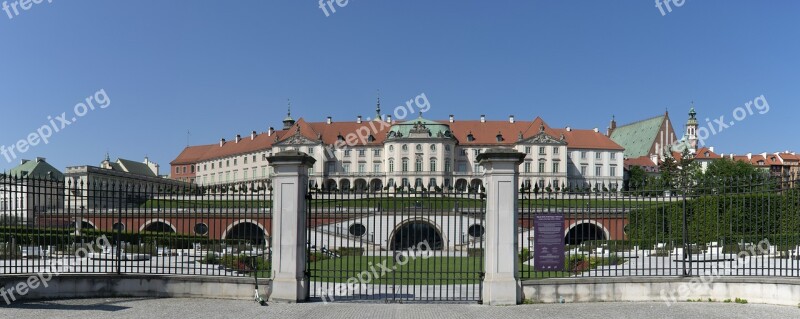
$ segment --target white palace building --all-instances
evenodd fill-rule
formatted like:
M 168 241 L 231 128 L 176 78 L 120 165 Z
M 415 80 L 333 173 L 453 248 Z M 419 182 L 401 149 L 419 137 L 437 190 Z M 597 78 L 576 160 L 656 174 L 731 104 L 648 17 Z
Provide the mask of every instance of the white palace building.
M 295 121 L 289 112 L 281 130 L 270 129 L 262 134 L 254 131 L 248 136 L 237 135 L 231 140 L 221 139 L 219 143 L 186 147 L 171 164 L 171 179 L 207 186 L 254 181 L 270 181 L 270 172 L 267 159 L 271 154 L 290 149 L 298 150 L 314 157 L 316 162 L 310 172 L 310 186 L 328 190 L 346 190 L 373 191 L 393 187 L 399 187 L 461 192 L 478 189 L 483 186 L 483 172 L 476 159 L 479 154 L 491 148 L 512 148 L 527 155 L 521 167 L 520 187 L 561 188 L 570 183 L 583 182 L 593 186 L 615 188 L 622 185 L 624 173 L 624 148 L 596 129 L 553 128 L 538 117 L 531 121 L 518 120 L 513 116 L 501 121 L 487 120 L 483 115 L 477 120 L 458 120 L 452 115 L 446 120 L 432 120 L 421 117 L 404 121 L 393 121 L 391 117 L 381 115 L 379 103 L 376 110 L 377 120 L 367 121 L 360 116 L 350 121 L 334 121 L 330 116 L 324 122 L 308 122 L 302 118 Z

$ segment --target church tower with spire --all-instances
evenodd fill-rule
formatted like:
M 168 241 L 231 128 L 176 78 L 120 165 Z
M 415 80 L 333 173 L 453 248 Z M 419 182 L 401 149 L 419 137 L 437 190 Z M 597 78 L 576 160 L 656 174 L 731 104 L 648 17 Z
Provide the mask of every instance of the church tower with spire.
M 697 114 L 694 107 L 694 103 L 692 102 L 691 108 L 688 114 L 689 118 L 686 125 L 686 133 L 687 141 L 689 145 L 690 149 L 690 153 L 696 154 L 698 147 L 698 136 L 697 138 L 698 122 L 696 116 Z

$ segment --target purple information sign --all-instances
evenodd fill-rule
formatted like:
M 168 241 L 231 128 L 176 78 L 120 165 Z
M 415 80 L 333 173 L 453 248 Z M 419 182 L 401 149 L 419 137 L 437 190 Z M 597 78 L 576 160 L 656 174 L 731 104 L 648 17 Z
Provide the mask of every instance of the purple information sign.
M 565 255 L 564 254 L 564 216 L 560 214 L 545 214 L 541 215 L 534 215 L 534 266 L 536 271 L 560 271 L 564 270 Z

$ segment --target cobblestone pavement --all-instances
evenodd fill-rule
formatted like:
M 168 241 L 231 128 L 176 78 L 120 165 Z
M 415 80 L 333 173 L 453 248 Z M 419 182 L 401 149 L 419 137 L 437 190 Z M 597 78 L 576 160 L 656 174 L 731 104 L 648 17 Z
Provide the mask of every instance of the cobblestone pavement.
M 717 318 L 746 318 L 750 319 L 773 318 L 800 318 L 800 309 L 793 307 L 747 304 L 705 303 L 681 303 L 668 307 L 662 303 L 585 303 L 563 304 L 539 304 L 503 307 L 495 307 L 472 304 L 389 304 L 367 303 L 341 303 L 271 304 L 261 307 L 252 302 L 242 301 L 199 299 L 148 299 L 123 298 L 119 299 L 90 299 L 51 301 L 19 302 L 8 306 L 0 306 L 0 316 L 4 318 L 82 318 L 272 318 L 412 318 L 416 319 L 433 318 L 620 318 L 698 318 L 706 319 Z

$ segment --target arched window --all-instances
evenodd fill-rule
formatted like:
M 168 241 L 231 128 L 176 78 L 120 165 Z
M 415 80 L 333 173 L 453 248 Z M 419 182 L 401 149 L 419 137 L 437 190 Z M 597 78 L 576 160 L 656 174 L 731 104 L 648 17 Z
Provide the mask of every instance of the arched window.
M 408 149 L 408 145 L 404 145 L 406 144 L 402 145 L 402 149 L 403 151 L 407 151 Z
M 437 162 L 436 158 L 431 158 L 430 161 L 430 171 L 432 172 L 436 172 L 437 170 Z
M 402 172 L 408 172 L 408 168 L 409 162 L 407 158 L 403 158 L 402 161 L 402 168 L 401 166 Z
M 388 172 L 394 172 L 394 159 L 389 159 L 388 164 Z
M 431 144 L 430 146 L 430 150 L 433 151 L 437 150 L 436 149 L 436 145 L 435 144 Z
M 421 157 L 417 157 L 415 161 L 415 171 L 418 172 L 422 172 L 423 170 L 422 159 Z
M 389 150 L 390 152 L 394 151 L 394 146 L 392 145 L 389 146 Z
M 416 151 L 422 151 L 422 145 L 418 144 L 415 146 Z

